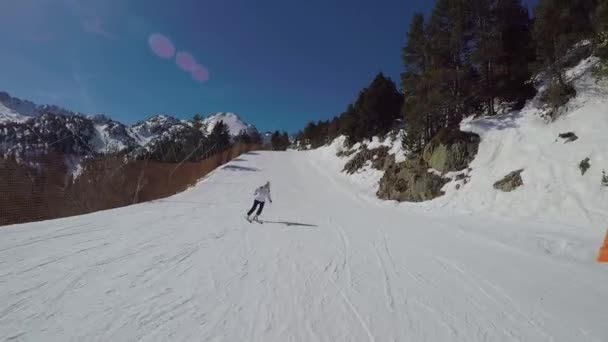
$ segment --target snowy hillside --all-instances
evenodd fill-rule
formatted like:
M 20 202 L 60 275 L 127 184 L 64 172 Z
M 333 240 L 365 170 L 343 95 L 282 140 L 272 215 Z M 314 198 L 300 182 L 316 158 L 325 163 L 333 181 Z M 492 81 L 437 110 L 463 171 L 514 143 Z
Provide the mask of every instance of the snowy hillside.
M 568 227 L 527 220 L 498 220 L 477 216 L 419 212 L 368 197 L 351 187 L 344 177 L 300 152 L 258 152 L 246 155 L 211 174 L 192 189 L 172 197 L 148 203 L 71 218 L 1 228 L 0 233 L 0 339 L 19 341 L 478 341 L 608 341 L 607 269 L 592 262 L 601 241 L 582 226 Z M 250 192 L 266 180 L 271 180 L 273 201 L 262 214 L 265 224 L 247 223 L 242 215 L 251 204 Z M 575 243 L 577 250 L 585 251 L 582 261 L 574 252 L 557 257 L 546 252 L 552 241 Z M 542 236 L 547 246 L 527 243 Z M 563 232 L 574 232 L 569 240 L 564 240 Z M 528 239 L 505 239 L 511 234 Z
M 444 188 L 445 195 L 431 201 L 417 204 L 402 202 L 401 207 L 432 211 L 444 210 L 469 214 L 479 214 L 522 219 L 528 219 L 567 224 L 591 230 L 599 239 L 605 231 L 608 220 L 608 188 L 601 185 L 602 171 L 608 169 L 608 83 L 597 83 L 591 72 L 598 59 L 591 57 L 566 73 L 569 79 L 573 81 L 579 95 L 566 106 L 565 113 L 554 122 L 548 124 L 540 115 L 546 110 L 540 103 L 538 97 L 529 102 L 522 110 L 498 116 L 464 120 L 461 130 L 475 132 L 481 136 L 481 143 L 476 157 L 470 165 L 471 170 L 446 175 L 452 179 Z M 338 174 L 350 158 L 338 158 L 335 153 L 344 149 L 342 137 L 330 145 L 306 153 Z M 383 173 L 368 166 L 354 175 L 342 174 L 346 181 L 374 197 Z M 514 191 L 506 193 L 493 189 L 493 184 L 509 173 L 523 168 L 521 175 L 524 185 Z M 532 243 L 542 245 L 549 244 L 550 253 L 561 253 L 578 248 L 577 243 L 566 238 L 562 241 L 548 241 L 540 234 Z M 369 149 L 383 145 L 391 148 L 391 153 L 396 153 L 398 161 L 404 158 L 399 139 L 380 142 L 377 138 L 372 142 L 367 142 Z M 579 165 L 587 157 L 591 166 L 583 176 Z M 577 140 L 569 141 L 558 136 L 570 132 L 575 134 Z M 581 233 L 573 228 L 567 233 L 575 237 Z M 510 231 L 503 234 L 515 236 L 515 232 Z
M 252 124 L 248 124 L 241 120 L 239 116 L 233 113 L 218 113 L 204 119 L 203 123 L 207 128 L 207 133 L 211 132 L 217 123 L 221 121 L 225 123 L 228 127 L 231 135 L 234 136 L 238 135 L 240 132 L 245 131 L 248 135 L 258 131 L 256 129 Z

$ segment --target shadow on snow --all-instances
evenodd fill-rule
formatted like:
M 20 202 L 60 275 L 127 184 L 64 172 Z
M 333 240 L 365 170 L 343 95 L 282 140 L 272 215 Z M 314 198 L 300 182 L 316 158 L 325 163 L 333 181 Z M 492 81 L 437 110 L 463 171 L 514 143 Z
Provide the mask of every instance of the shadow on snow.
M 289 227 L 290 226 L 309 227 L 319 227 L 316 225 L 312 224 L 300 223 L 296 222 L 278 221 L 272 221 L 264 220 L 263 223 L 276 224 L 282 224 Z
M 255 172 L 260 171 L 259 169 L 250 167 L 235 165 L 230 165 L 223 167 L 222 170 L 235 171 L 246 171 Z

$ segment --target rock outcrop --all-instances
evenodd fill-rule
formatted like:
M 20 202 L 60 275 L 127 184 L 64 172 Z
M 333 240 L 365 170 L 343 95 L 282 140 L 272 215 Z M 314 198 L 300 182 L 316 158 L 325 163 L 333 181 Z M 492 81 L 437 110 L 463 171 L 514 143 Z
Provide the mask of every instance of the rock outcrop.
M 366 146 L 362 146 L 360 150 L 344 167 L 343 171 L 349 174 L 353 174 L 365 166 L 368 161 L 372 161 L 372 167 L 377 168 L 375 169 L 383 170 L 390 165 L 390 160 L 387 165 L 387 160 L 389 156 L 388 152 L 389 148 L 385 146 L 373 149 L 369 149 L 368 150 Z M 394 155 L 392 158 L 394 163 Z
M 380 186 L 377 195 L 380 199 L 415 202 L 420 202 L 429 200 L 443 195 L 441 189 L 449 180 L 434 173 L 428 172 L 428 166 L 424 160 L 418 157 L 412 160 L 407 160 L 401 163 L 395 163 L 388 168 L 380 182 Z
M 477 153 L 480 141 L 478 134 L 446 129 L 440 132 L 428 143 L 421 156 L 412 156 L 407 160 L 401 163 L 384 164 L 386 171 L 380 182 L 377 196 L 382 199 L 415 202 L 427 201 L 443 195 L 442 187 L 451 180 L 433 172 L 428 172 L 431 168 L 442 174 L 466 169 Z
M 478 151 L 480 140 L 480 136 L 474 133 L 464 132 L 457 130 L 453 130 L 443 129 L 428 143 L 423 152 L 423 159 L 430 167 L 444 174 L 448 172 L 464 170 L 475 157 Z

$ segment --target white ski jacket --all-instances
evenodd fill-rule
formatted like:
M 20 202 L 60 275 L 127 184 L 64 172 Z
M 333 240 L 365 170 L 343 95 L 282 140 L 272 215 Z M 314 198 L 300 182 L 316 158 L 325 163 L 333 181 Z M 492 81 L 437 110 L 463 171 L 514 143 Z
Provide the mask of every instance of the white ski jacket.
M 270 193 L 270 188 L 267 186 L 261 186 L 255 190 L 254 196 L 257 201 L 261 202 L 265 202 L 267 198 L 271 203 L 272 201 Z

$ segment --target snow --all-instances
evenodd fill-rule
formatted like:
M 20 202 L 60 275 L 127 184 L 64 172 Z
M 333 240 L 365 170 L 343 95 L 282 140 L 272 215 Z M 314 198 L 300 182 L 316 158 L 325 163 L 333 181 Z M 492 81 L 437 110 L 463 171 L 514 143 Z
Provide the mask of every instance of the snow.
M 573 227 L 529 220 L 504 220 L 475 215 L 430 213 L 372 198 L 352 186 L 320 156 L 329 153 L 329 148 L 312 157 L 312 152 L 258 152 L 247 154 L 215 172 L 185 192 L 162 200 L 81 216 L 1 228 L 0 235 L 0 340 L 27 341 L 80 341 L 101 340 L 124 341 L 467 341 L 607 341 L 608 294 L 606 266 L 595 264 L 590 256 L 602 242 L 598 239 L 589 239 L 584 226 Z M 267 206 L 264 225 L 247 223 L 242 215 L 251 204 L 253 189 L 270 179 L 274 203 Z M 518 239 L 526 235 L 537 239 Z
M 0 103 L 0 123 L 5 122 L 22 122 L 26 121 L 29 117 L 21 114 L 14 110 L 7 107 L 1 102 Z
M 78 156 L 66 156 L 65 159 L 65 163 L 68 169 L 67 173 L 74 179 L 78 178 L 81 174 L 82 174 L 83 170 L 82 164 L 83 158 Z
M 248 133 L 251 133 L 256 131 L 255 127 L 242 121 L 238 115 L 233 113 L 218 113 L 203 120 L 203 125 L 206 125 L 207 129 L 207 133 L 211 133 L 216 124 L 221 121 L 228 126 L 230 134 L 234 136 L 238 135 L 243 130 Z

